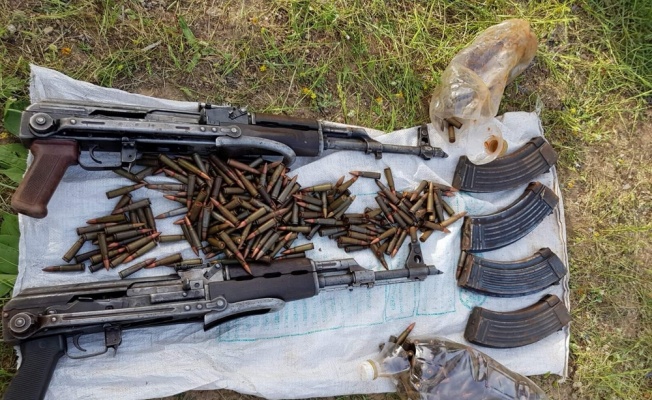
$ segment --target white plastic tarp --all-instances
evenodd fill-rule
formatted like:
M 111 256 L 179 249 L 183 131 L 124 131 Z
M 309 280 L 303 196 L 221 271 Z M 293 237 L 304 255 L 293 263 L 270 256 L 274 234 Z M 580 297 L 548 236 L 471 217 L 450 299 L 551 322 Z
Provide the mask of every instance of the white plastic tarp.
M 479 305 L 492 310 L 511 311 L 533 304 L 547 293 L 556 294 L 569 305 L 567 279 L 543 292 L 518 298 L 491 298 L 458 289 L 454 275 L 460 252 L 461 220 L 450 227 L 450 234 L 435 233 L 422 247 L 426 263 L 436 265 L 444 274 L 429 277 L 425 282 L 380 286 L 369 289 L 327 292 L 310 299 L 288 303 L 280 312 L 231 321 L 205 333 L 201 322 L 127 330 L 115 357 L 109 354 L 82 360 L 61 358 L 52 378 L 46 397 L 50 399 L 135 399 L 165 396 L 193 389 L 228 389 L 269 398 L 300 398 L 395 391 L 391 379 L 367 380 L 361 373 L 361 363 L 377 354 L 379 344 L 416 321 L 415 335 L 436 335 L 464 343 L 463 333 L 471 308 Z M 44 220 L 20 216 L 20 270 L 14 293 L 30 287 L 119 279 L 116 270 L 76 274 L 47 274 L 41 271 L 42 266 L 62 264 L 61 257 L 77 239 L 75 229 L 89 219 L 110 213 L 116 201 L 106 199 L 105 192 L 131 183 L 109 171 L 88 171 L 76 166 L 69 168 L 48 206 L 49 214 Z M 397 190 L 412 189 L 423 179 L 449 185 L 462 149 L 448 143 L 429 125 L 431 141 L 449 154 L 448 158 L 425 161 L 415 156 L 386 154 L 379 161 L 370 155 L 345 151 L 333 153 L 320 159 L 299 160 L 299 167 L 289 173 L 299 175 L 298 181 L 303 187 L 333 181 L 353 170 L 379 171 L 391 166 Z M 55 71 L 32 66 L 31 102 L 55 99 L 143 105 L 194 110 L 197 104 L 144 97 L 77 81 Z M 514 371 L 528 375 L 550 373 L 566 376 L 569 336 L 567 328 L 531 345 L 507 350 L 480 348 L 486 353 Z M 526 237 L 502 249 L 479 254 L 488 259 L 510 261 L 528 257 L 543 247 L 549 247 L 567 264 L 563 206 L 561 200 L 554 212 Z M 524 185 L 513 190 L 489 194 L 460 193 L 447 199 L 456 211 L 466 210 L 470 215 L 484 215 L 500 210 L 518 198 L 525 189 Z M 510 151 L 517 149 L 533 137 L 544 134 L 536 113 L 510 112 L 501 117 Z M 316 236 L 313 240 L 316 249 L 307 254 L 316 261 L 354 257 L 359 264 L 378 270 L 382 268 L 370 252 L 345 253 L 333 240 Z M 361 212 L 366 206 L 375 207 L 376 184 L 370 179 L 359 179 L 349 190 L 357 196 L 349 212 Z M 380 142 L 415 145 L 416 127 L 386 134 L 370 131 Z M 155 215 L 176 207 L 156 191 L 143 188 L 133 193 L 134 199 L 150 198 Z M 160 244 L 150 256 L 163 256 L 178 251 L 188 258 L 195 257 L 186 244 Z M 555 168 L 537 178 L 561 197 Z M 158 229 L 165 234 L 182 233 L 169 219 L 158 221 Z M 90 348 L 101 348 L 102 335 L 82 337 L 81 343 Z M 408 248 L 405 244 L 396 257 L 390 260 L 391 268 L 399 268 L 405 261 Z M 138 276 L 170 274 L 168 267 L 138 272 Z M 146 179 L 152 183 L 169 182 L 170 178 L 158 176 Z M 88 251 L 92 246 L 86 243 L 81 251 Z

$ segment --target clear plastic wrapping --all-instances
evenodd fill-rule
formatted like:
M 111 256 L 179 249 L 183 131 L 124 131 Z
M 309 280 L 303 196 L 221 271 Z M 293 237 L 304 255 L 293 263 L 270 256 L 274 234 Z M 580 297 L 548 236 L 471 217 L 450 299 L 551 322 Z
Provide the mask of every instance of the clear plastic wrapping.
M 533 59 L 537 48 L 537 37 L 531 30 L 528 22 L 520 19 L 511 19 L 486 29 L 468 46 L 459 52 L 451 61 L 441 76 L 441 83 L 434 91 L 430 105 L 430 113 L 431 121 L 436 124 L 440 121 L 453 118 L 462 123 L 460 135 L 463 140 L 460 144 L 468 149 L 467 157 L 476 164 L 486 163 L 494 159 L 504 151 L 502 147 L 503 143 L 500 127 L 494 122 L 505 87 L 509 83 L 525 70 Z
M 470 347 L 440 338 L 413 340 L 407 345 L 408 353 L 413 352 L 410 369 L 398 375 L 398 391 L 401 397 L 411 399 L 508 400 L 543 400 L 548 399 L 543 391 L 529 379 L 511 371 L 488 356 Z
M 410 369 L 410 362 L 408 358 L 408 354 L 402 346 L 398 345 L 394 342 L 389 341 L 383 344 L 381 352 L 377 358 L 366 360 L 368 361 L 362 365 L 364 378 L 369 379 L 376 379 L 380 377 L 390 377 Z

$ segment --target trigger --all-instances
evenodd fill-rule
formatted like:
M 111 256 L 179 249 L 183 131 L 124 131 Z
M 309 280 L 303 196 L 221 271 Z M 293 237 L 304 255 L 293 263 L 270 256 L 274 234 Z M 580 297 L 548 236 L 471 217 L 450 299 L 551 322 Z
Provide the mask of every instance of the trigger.
M 102 161 L 97 158 L 94 153 L 95 151 L 99 146 L 97 145 L 93 145 L 89 150 L 89 157 L 94 161 L 99 164 L 102 164 Z
M 81 347 L 79 343 L 79 341 L 80 337 L 84 334 L 79 334 L 75 335 L 72 340 L 74 347 L 83 352 L 86 352 L 87 350 Z

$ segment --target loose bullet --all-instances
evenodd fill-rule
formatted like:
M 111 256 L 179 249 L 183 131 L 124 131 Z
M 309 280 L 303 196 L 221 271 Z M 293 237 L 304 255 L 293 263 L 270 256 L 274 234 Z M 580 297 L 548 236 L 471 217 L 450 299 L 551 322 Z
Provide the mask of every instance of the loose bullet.
M 43 268 L 42 267 L 42 271 L 47 272 L 81 272 L 85 271 L 85 266 L 82 262 L 78 264 L 68 264 L 64 265 L 50 266 Z
M 349 171 L 350 174 L 358 177 L 362 177 L 374 179 L 379 179 L 381 178 L 381 174 L 377 172 L 363 171 Z
M 114 198 L 129 193 L 138 189 L 145 186 L 147 184 L 143 183 L 138 183 L 140 184 L 137 184 L 120 188 L 106 192 L 106 195 L 108 199 Z

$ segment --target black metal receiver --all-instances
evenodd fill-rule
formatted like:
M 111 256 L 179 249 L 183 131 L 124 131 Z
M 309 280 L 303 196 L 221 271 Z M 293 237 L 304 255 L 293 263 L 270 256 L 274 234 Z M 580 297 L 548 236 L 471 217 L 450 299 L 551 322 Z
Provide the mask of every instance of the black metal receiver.
M 331 122 L 290 117 L 279 115 L 249 113 L 244 109 L 200 103 L 196 111 L 186 111 L 150 108 L 140 106 L 63 102 L 42 102 L 31 105 L 22 113 L 20 139 L 34 153 L 34 161 L 12 199 L 12 205 L 16 211 L 32 217 L 43 218 L 47 213 L 47 204 L 68 166 L 78 164 L 87 169 L 112 169 L 130 165 L 145 154 L 213 154 L 234 157 L 255 155 L 280 156 L 289 167 L 297 156 L 318 157 L 326 150 L 349 150 L 373 153 L 379 159 L 383 153 L 392 153 L 416 155 L 425 159 L 448 156 L 442 150 L 431 146 L 427 132 L 420 128 L 415 146 L 383 144 L 370 137 L 364 128 L 336 124 Z
M 376 271 L 363 268 L 352 259 L 317 261 L 301 258 L 278 261 L 269 265 L 251 264 L 251 275 L 238 266 L 207 265 L 202 268 L 179 271 L 177 275 L 26 289 L 9 301 L 3 309 L 2 321 L 4 342 L 21 346 L 22 364 L 5 394 L 4 400 L 29 399 L 42 399 L 45 395 L 50 378 L 59 358 L 67 352 L 67 338 L 72 338 L 73 345 L 83 352 L 78 338 L 85 334 L 103 332 L 105 336 L 105 347 L 103 351 L 81 356 L 67 355 L 73 358 L 85 358 L 102 354 L 111 349 L 115 352 L 121 343 L 123 329 L 180 322 L 202 321 L 206 330 L 231 319 L 281 310 L 285 302 L 313 297 L 326 290 L 349 289 L 385 284 L 421 281 L 441 272 L 432 266 L 425 265 L 420 257 L 412 257 L 403 269 Z

